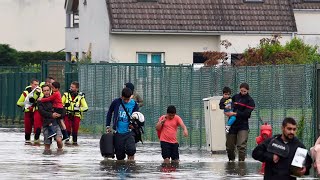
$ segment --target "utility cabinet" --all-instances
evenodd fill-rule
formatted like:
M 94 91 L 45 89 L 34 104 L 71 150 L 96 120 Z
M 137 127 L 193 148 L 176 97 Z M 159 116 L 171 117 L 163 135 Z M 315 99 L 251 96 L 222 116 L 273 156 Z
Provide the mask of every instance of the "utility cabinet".
M 222 96 L 216 96 L 212 97 L 206 98 L 203 99 L 204 103 L 205 120 L 206 140 L 206 147 L 207 151 L 211 151 L 213 153 L 221 152 L 225 152 L 226 151 L 226 147 L 225 145 L 226 141 L 225 122 L 225 118 L 224 111 L 219 108 L 219 103 Z

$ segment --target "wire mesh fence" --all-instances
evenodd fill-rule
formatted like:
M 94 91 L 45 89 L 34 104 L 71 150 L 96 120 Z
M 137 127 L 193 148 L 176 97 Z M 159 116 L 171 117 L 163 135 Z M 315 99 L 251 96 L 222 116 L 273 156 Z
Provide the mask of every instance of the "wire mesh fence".
M 30 85 L 30 81 L 34 78 L 38 79 L 41 77 L 41 73 L 16 72 L 10 72 L 8 73 L 0 73 L 0 103 L 1 101 L 0 108 L 0 120 L 4 120 L 6 125 L 7 124 L 23 124 L 23 112 L 21 108 L 16 105 L 16 103 L 19 98 L 24 90 L 25 90 L 26 86 Z
M 249 120 L 250 130 L 248 144 L 248 150 L 252 149 L 256 146 L 255 138 L 259 133 L 259 128 L 261 124 L 260 119 L 273 125 L 274 134 L 281 133 L 281 125 L 283 118 L 289 116 L 295 118 L 298 122 L 304 118 L 303 141 L 308 148 L 314 143 L 314 139 L 316 124 L 315 109 L 315 65 L 290 65 L 268 66 L 242 67 L 220 67 L 202 68 L 197 70 L 190 66 L 177 66 L 145 64 L 89 64 L 79 66 L 79 79 L 81 91 L 85 93 L 89 108 L 82 123 L 82 127 L 92 133 L 100 133 L 104 131 L 105 123 L 105 116 L 109 106 L 114 98 L 120 97 L 122 88 L 126 82 L 132 82 L 135 86 L 135 90 L 144 98 L 144 105 L 140 110 L 146 116 L 144 140 L 151 141 L 158 141 L 155 129 L 155 125 L 161 115 L 165 113 L 168 105 L 175 105 L 177 109 L 177 114 L 182 117 L 189 131 L 189 137 L 184 138 L 180 130 L 178 134 L 179 143 L 183 146 L 197 147 L 201 148 L 206 145 L 205 139 L 204 110 L 202 98 L 221 95 L 223 86 L 229 86 L 232 90 L 232 94 L 239 93 L 239 85 L 243 82 L 247 82 L 250 86 L 250 94 L 255 101 L 256 107 Z
M 151 141 L 158 141 L 155 129 L 155 125 L 161 115 L 165 113 L 168 105 L 176 105 L 177 113 L 181 116 L 189 130 L 189 138 L 184 138 L 181 130 L 178 134 L 179 143 L 184 146 L 201 148 L 206 145 L 204 117 L 204 107 L 202 99 L 211 96 L 221 96 L 223 86 L 230 86 L 233 94 L 239 93 L 239 85 L 243 82 L 247 82 L 250 86 L 250 94 L 255 101 L 256 107 L 249 120 L 250 128 L 248 150 L 255 148 L 255 138 L 259 133 L 260 119 L 271 124 L 275 133 L 281 133 L 281 124 L 284 117 L 293 116 L 298 122 L 304 119 L 302 139 L 308 148 L 313 144 L 316 130 L 316 77 L 316 65 L 288 65 L 244 67 L 216 67 L 195 69 L 191 66 L 177 66 L 146 64 L 88 64 L 75 67 L 79 72 L 73 71 L 56 71 L 66 76 L 60 80 L 65 82 L 66 90 L 71 81 L 79 79 L 81 91 L 85 93 L 89 108 L 82 121 L 82 131 L 98 134 L 104 131 L 105 125 L 105 115 L 112 100 L 120 96 L 125 83 L 132 82 L 135 86 L 135 90 L 144 98 L 144 106 L 140 109 L 146 118 L 144 140 Z M 1 104 L 0 108 L 1 118 L 10 124 L 23 124 L 21 109 L 17 108 L 16 102 L 24 89 L 30 82 L 31 78 L 39 78 L 54 74 L 47 65 L 45 72 L 39 73 L 30 73 L 14 72 L 1 74 L 0 79 Z

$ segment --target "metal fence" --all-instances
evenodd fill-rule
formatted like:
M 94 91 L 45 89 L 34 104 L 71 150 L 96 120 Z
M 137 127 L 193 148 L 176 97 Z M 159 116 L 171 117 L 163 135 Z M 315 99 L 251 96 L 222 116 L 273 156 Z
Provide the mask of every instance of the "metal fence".
M 30 85 L 30 79 L 34 78 L 38 79 L 40 82 L 45 80 L 46 77 L 50 76 L 54 77 L 57 81 L 61 83 L 61 92 L 66 91 L 69 87 L 72 81 L 78 81 L 78 74 L 77 65 L 69 62 L 61 61 L 43 61 L 41 68 L 41 73 L 23 72 L 22 67 L 6 66 L 0 66 L 0 103 L 0 126 L 23 125 L 23 113 L 21 108 L 17 107 L 16 103 L 19 98 L 21 94 L 25 89 L 26 86 Z
M 168 105 L 175 105 L 179 114 L 183 119 L 189 130 L 189 138 L 184 138 L 180 130 L 178 134 L 180 145 L 200 148 L 206 145 L 204 118 L 203 98 L 222 94 L 222 87 L 227 86 L 232 88 L 234 94 L 238 92 L 238 86 L 243 82 L 247 82 L 250 86 L 250 94 L 256 102 L 256 107 L 250 120 L 249 150 L 255 146 L 255 137 L 259 134 L 260 119 L 271 124 L 275 133 L 281 133 L 281 123 L 284 117 L 289 116 L 293 117 L 298 121 L 304 118 L 303 141 L 308 148 L 313 144 L 317 129 L 316 122 L 316 98 L 317 82 L 315 65 L 290 65 L 243 67 L 218 67 L 195 69 L 191 66 L 177 66 L 146 64 L 100 64 L 76 65 L 63 62 L 47 62 L 42 65 L 42 73 L 0 72 L 0 112 L 1 118 L 7 124 L 23 124 L 23 115 L 21 109 L 16 106 L 16 102 L 24 89 L 32 78 L 43 79 L 48 76 L 53 76 L 64 85 L 61 91 L 67 90 L 71 82 L 78 79 L 80 83 L 80 90 L 84 92 L 90 109 L 85 115 L 81 123 L 82 130 L 91 133 L 100 133 L 104 131 L 105 123 L 105 115 L 112 100 L 120 96 L 124 83 L 133 82 L 138 93 L 143 97 L 145 106 L 140 109 L 146 118 L 144 140 L 153 141 L 158 141 L 154 126 L 160 115 L 164 114 Z
M 0 73 L 0 103 L 1 101 L 0 108 L 0 115 L 1 115 L 0 119 L 5 122 L 3 123 L 8 125 L 17 124 L 23 124 L 23 113 L 21 108 L 16 105 L 16 103 L 19 98 L 21 94 L 30 83 L 30 80 L 33 78 L 39 79 L 41 77 L 41 73 L 30 73 L 16 72 L 12 72 L 10 73 Z
M 298 122 L 304 117 L 303 141 L 308 148 L 314 143 L 314 137 L 316 129 L 315 121 L 315 65 L 282 65 L 276 66 L 234 67 L 218 67 L 195 69 L 191 66 L 179 66 L 136 64 L 91 64 L 79 66 L 79 79 L 81 91 L 85 92 L 89 108 L 82 123 L 82 128 L 86 129 L 90 132 L 97 133 L 104 131 L 105 123 L 105 115 L 112 100 L 120 96 L 125 82 L 132 82 L 135 86 L 136 91 L 143 97 L 145 106 L 140 109 L 146 118 L 144 139 L 150 141 L 158 141 L 155 129 L 155 125 L 160 115 L 165 114 L 168 105 L 175 105 L 177 108 L 177 114 L 181 116 L 189 130 L 189 137 L 185 139 L 182 135 L 182 131 L 179 131 L 178 138 L 181 145 L 200 148 L 206 145 L 205 140 L 204 110 L 202 99 L 207 97 L 221 95 L 223 86 L 228 86 L 232 88 L 234 94 L 239 92 L 239 85 L 243 82 L 247 82 L 250 86 L 250 94 L 255 101 L 256 107 L 249 121 L 250 125 L 250 129 L 248 145 L 249 150 L 253 149 L 256 145 L 255 138 L 259 133 L 260 119 L 271 124 L 275 133 L 281 133 L 281 125 L 283 118 L 289 116 L 294 117 Z
M 59 82 L 61 87 L 60 89 L 61 93 L 62 93 L 68 90 L 72 81 L 77 81 L 78 79 L 78 65 L 74 63 L 63 61 L 43 61 L 41 67 L 42 65 L 42 71 L 41 76 L 44 81 L 47 77 L 52 77 L 57 81 Z

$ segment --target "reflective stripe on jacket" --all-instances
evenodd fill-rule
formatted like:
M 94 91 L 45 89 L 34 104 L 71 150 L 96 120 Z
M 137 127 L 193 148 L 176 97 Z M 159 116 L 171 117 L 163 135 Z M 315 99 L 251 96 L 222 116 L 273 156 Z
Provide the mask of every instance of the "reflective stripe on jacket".
M 69 92 L 65 92 L 62 97 L 62 102 L 66 110 L 66 114 L 71 114 L 75 116 L 80 117 L 81 120 L 83 117 L 83 112 L 87 111 L 88 110 L 88 106 L 86 101 L 85 98 L 84 94 L 80 92 L 77 96 L 73 98 Z M 66 104 L 70 104 L 69 105 L 67 108 Z
M 24 108 L 25 104 L 24 101 L 25 103 L 25 99 L 31 91 L 31 88 L 26 89 L 28 90 L 23 91 L 23 92 L 17 102 L 17 106 L 21 107 L 21 109 L 22 107 L 24 112 L 35 112 L 33 111 L 38 110 L 37 104 L 35 103 L 32 106 L 33 106 L 33 107 L 32 111 L 31 111 L 27 108 Z M 38 93 L 34 93 L 33 98 L 36 100 L 34 101 L 36 102 L 39 97 L 43 97 L 43 93 L 39 93 L 41 94 L 39 96 Z

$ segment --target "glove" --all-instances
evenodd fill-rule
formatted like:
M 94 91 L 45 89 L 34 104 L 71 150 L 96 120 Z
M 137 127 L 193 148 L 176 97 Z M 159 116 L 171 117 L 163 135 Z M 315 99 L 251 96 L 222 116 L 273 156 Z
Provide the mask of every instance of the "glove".
M 68 107 L 70 106 L 70 103 L 64 103 L 66 104 L 63 106 Z

